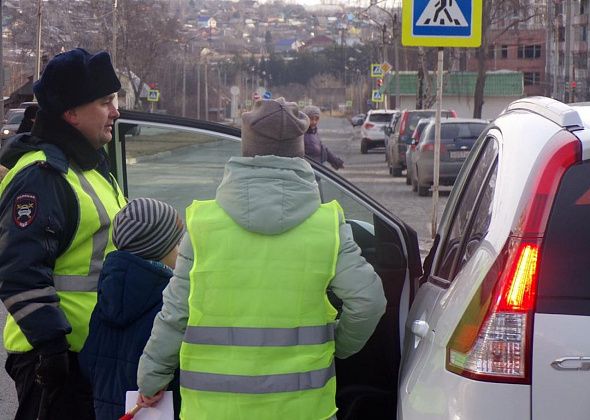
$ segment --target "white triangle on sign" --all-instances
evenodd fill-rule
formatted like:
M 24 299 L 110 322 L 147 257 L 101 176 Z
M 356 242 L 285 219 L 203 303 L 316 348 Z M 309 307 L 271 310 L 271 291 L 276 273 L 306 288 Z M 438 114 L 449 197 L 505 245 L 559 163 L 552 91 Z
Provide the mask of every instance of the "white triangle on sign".
M 440 26 L 463 27 L 469 26 L 456 0 L 430 0 L 429 2 L 416 23 L 417 26 Z

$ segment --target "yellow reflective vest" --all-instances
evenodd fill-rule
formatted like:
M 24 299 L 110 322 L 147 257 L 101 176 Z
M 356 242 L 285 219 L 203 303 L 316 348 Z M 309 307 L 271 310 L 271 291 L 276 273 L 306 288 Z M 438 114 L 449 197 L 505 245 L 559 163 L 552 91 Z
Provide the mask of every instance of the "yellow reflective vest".
M 90 316 L 98 298 L 96 293 L 99 275 L 103 261 L 107 254 L 115 249 L 111 237 L 111 222 L 116 214 L 126 203 L 126 199 L 114 179 L 112 184 L 96 170 L 83 171 L 74 167 L 70 166 L 64 177 L 72 188 L 78 201 L 79 215 L 78 224 L 71 245 L 56 259 L 53 273 L 54 285 L 60 299 L 59 304 L 72 328 L 72 332 L 66 336 L 71 351 L 79 352 L 83 346 L 88 334 Z M 26 352 L 33 348 L 19 328 L 15 319 L 8 315 L 3 336 L 5 348 L 9 352 Z M 42 150 L 24 154 L 0 183 L 0 196 L 17 173 L 25 168 L 38 162 L 46 161 L 46 155 Z M 19 318 L 18 311 L 14 316 Z
M 280 235 L 266 235 L 249 232 L 233 221 L 215 201 L 195 201 L 187 210 L 187 227 L 194 250 L 194 264 L 190 272 L 189 317 L 180 353 L 182 409 L 180 418 L 225 420 L 246 419 L 265 420 L 328 419 L 336 413 L 335 399 L 334 336 L 336 311 L 327 299 L 326 289 L 334 276 L 339 247 L 339 221 L 342 210 L 336 201 L 323 205 L 303 223 Z

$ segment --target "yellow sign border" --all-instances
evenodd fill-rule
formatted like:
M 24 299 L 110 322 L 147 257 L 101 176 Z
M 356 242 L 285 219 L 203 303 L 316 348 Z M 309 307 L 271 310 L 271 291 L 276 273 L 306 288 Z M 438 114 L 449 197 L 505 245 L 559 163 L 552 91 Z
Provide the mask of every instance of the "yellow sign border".
M 380 63 L 372 63 L 371 65 L 370 72 L 371 78 L 379 78 L 383 77 L 384 74 Z M 378 73 L 375 73 L 373 70 L 376 68 L 380 69 Z
M 157 89 L 149 89 L 148 91 L 147 98 L 146 98 L 148 102 L 158 102 L 160 97 L 160 91 Z M 153 91 L 157 92 L 156 97 L 155 99 L 151 99 L 150 96 L 150 92 L 155 92 Z
M 384 101 L 384 93 L 380 92 L 380 90 L 378 89 L 373 89 L 372 92 L 372 96 L 371 101 L 377 103 L 385 102 Z M 377 100 L 375 98 L 375 93 L 378 92 L 382 95 L 381 96 L 379 100 Z
M 472 32 L 469 37 L 449 36 L 416 36 L 412 34 L 413 24 L 413 0 L 402 0 L 402 45 L 407 46 L 444 47 L 464 47 L 475 48 L 481 46 L 482 30 L 482 16 L 483 0 L 472 0 L 472 19 L 471 24 Z

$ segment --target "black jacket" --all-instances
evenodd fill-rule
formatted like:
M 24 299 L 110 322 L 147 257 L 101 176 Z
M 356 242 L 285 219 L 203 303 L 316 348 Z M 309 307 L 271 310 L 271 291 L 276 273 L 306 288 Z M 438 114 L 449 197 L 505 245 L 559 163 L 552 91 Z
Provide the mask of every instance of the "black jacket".
M 32 134 L 21 134 L 12 138 L 0 152 L 0 164 L 12 168 L 21 156 L 28 151 L 44 150 L 48 161 L 25 168 L 14 177 L 0 198 L 0 297 L 12 315 L 21 310 L 35 309 L 17 323 L 33 347 L 43 346 L 58 349 L 67 347 L 65 336 L 72 330 L 64 314 L 55 303 L 60 301 L 54 289 L 51 294 L 53 268 L 56 260 L 67 248 L 73 239 L 79 217 L 76 197 L 73 190 L 63 176 L 72 162 L 83 170 L 96 169 L 108 179 L 108 164 L 104 150 L 95 150 L 80 132 L 62 120 L 39 111 Z M 25 200 L 31 211 L 24 216 L 17 211 Z M 36 291 L 39 296 L 34 293 L 22 294 L 29 291 Z

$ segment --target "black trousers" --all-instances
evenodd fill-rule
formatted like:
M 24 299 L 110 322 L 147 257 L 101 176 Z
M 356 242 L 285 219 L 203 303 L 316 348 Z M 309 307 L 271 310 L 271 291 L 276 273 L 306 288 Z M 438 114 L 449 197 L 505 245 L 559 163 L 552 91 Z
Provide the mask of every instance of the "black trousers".
M 38 357 L 35 350 L 21 354 L 8 354 L 6 365 L 6 371 L 15 383 L 19 406 L 14 420 L 37 420 L 39 413 L 45 413 L 39 420 L 95 420 L 92 391 L 90 384 L 82 375 L 79 366 L 77 353 L 68 352 L 70 364 L 69 374 L 63 386 L 54 389 L 44 388 L 35 383 L 35 367 Z

